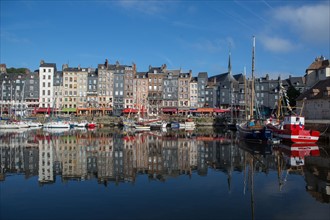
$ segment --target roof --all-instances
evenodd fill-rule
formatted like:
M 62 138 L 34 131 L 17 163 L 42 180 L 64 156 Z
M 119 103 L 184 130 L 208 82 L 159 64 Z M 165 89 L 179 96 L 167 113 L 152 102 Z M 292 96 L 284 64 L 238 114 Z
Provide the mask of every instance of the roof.
M 198 80 L 198 78 L 196 77 L 192 77 L 191 80 L 191 82 L 197 82 Z
M 208 73 L 206 72 L 199 72 L 198 74 L 198 78 L 208 78 Z
M 298 96 L 296 100 L 299 101 L 303 100 L 305 98 L 309 99 L 307 100 L 314 99 L 328 98 L 330 97 L 325 95 L 325 91 L 329 91 L 330 89 L 330 78 L 329 78 L 325 80 L 322 80 L 317 83 L 311 88 L 306 91 L 300 95 Z
M 243 82 L 244 82 L 244 76 L 245 78 L 244 74 L 240 73 L 240 74 L 233 75 L 233 77 L 234 77 L 236 81 Z
M 320 57 L 316 58 L 314 62 L 306 69 L 306 73 L 307 71 L 308 70 L 314 70 L 323 69 L 327 67 L 330 67 L 330 60 L 325 60 L 324 57 Z
M 304 77 L 290 77 L 287 79 L 285 80 L 288 81 L 289 85 L 296 86 L 298 85 L 303 86 L 305 84 Z
M 147 78 L 147 72 L 137 72 L 136 74 L 136 78 Z
M 215 82 L 217 83 L 227 81 L 237 81 L 235 77 L 233 76 L 228 72 L 227 72 L 225 73 L 224 73 L 210 77 L 208 81 L 211 82 L 217 81 Z
M 56 68 L 56 63 L 44 63 L 40 64 L 40 67 L 49 67 Z

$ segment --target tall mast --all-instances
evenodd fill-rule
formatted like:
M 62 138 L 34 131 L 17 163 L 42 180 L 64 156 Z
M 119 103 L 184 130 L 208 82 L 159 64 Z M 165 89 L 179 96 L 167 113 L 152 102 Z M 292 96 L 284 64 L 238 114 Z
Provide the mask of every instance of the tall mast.
M 254 115 L 254 111 L 253 113 L 254 107 L 254 100 L 255 96 L 254 83 L 255 79 L 254 81 L 254 77 L 255 63 L 254 65 L 255 59 L 255 36 L 253 36 L 253 42 L 252 59 L 252 74 L 251 91 L 251 103 L 250 107 L 251 119 L 253 119 Z
M 248 116 L 247 111 L 247 90 L 246 75 L 246 67 L 244 67 L 244 106 L 245 116 L 245 120 L 247 120 L 247 114 Z
M 233 83 L 231 78 L 232 74 L 231 69 L 231 51 L 229 51 L 228 69 L 230 84 L 229 100 L 230 104 L 231 114 L 231 123 L 233 123 Z

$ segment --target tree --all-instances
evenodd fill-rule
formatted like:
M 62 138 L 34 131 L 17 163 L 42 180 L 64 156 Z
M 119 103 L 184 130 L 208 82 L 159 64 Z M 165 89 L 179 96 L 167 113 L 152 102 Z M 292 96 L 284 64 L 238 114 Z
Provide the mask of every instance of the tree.
M 296 89 L 292 85 L 290 86 L 289 87 L 287 91 L 287 95 L 289 99 L 289 104 L 290 102 L 291 107 L 295 107 L 296 105 L 296 98 L 300 95 L 300 91 Z

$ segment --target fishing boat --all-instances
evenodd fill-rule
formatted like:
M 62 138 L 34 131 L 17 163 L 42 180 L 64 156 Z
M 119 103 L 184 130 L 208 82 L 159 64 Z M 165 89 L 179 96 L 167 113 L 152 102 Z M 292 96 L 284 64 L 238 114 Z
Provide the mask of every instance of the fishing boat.
M 240 139 L 244 139 L 246 141 L 258 143 L 262 143 L 270 141 L 272 138 L 272 131 L 268 129 L 267 128 L 262 120 L 258 117 L 254 118 L 254 108 L 258 111 L 258 106 L 255 106 L 255 102 L 254 101 L 255 97 L 254 78 L 254 59 L 255 43 L 255 39 L 253 36 L 253 43 L 252 64 L 252 71 L 251 92 L 250 114 L 250 120 L 237 124 L 237 129 L 239 136 Z
M 305 129 L 305 118 L 302 114 L 304 103 L 300 112 L 300 115 L 295 114 L 291 107 L 284 87 L 280 83 L 279 88 L 279 98 L 277 102 L 275 118 L 269 118 L 267 121 L 267 128 L 272 130 L 274 136 L 280 138 L 284 141 L 296 143 L 314 143 L 318 141 L 320 134 L 320 132 L 316 130 L 309 130 Z
M 289 115 L 284 117 L 284 119 L 280 122 L 275 124 L 270 122 L 267 124 L 267 128 L 271 130 L 272 130 L 274 136 L 280 138 L 285 141 L 297 143 L 314 143 L 318 141 L 320 134 L 320 132 L 315 130 L 309 130 L 305 129 L 305 118 L 302 116 Z

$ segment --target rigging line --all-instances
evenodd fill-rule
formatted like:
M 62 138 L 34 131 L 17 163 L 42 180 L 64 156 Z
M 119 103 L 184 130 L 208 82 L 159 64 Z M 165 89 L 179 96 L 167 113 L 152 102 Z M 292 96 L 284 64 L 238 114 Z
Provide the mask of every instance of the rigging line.
M 320 132 L 320 136 L 324 134 L 328 129 L 330 124 L 327 124 L 327 128 L 325 129 L 326 130 L 321 133 Z

